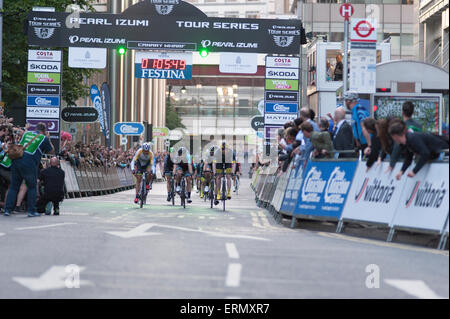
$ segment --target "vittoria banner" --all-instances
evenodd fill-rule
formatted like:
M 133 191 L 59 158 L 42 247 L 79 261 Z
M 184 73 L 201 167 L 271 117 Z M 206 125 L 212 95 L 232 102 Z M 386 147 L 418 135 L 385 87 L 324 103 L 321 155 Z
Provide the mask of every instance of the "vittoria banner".
M 300 43 L 306 43 L 301 20 L 209 18 L 193 6 L 182 1 L 178 4 L 156 3 L 145 1 L 132 6 L 121 14 L 42 12 L 29 12 L 27 21 L 28 33 L 28 44 L 44 47 L 94 47 L 113 48 L 130 43 L 130 47 L 136 47 L 136 43 L 146 42 L 178 43 L 191 44 L 191 48 L 195 50 L 206 48 L 213 52 L 244 52 L 286 54 L 299 54 Z M 195 10 L 195 14 L 187 12 Z
M 395 177 L 401 168 L 402 163 L 397 163 L 396 167 L 389 173 L 385 173 L 390 163 L 384 162 L 378 166 L 374 164 L 368 172 L 365 170 L 367 169 L 366 162 L 360 162 L 356 171 L 354 181 L 349 192 L 349 196 L 342 216 L 343 219 L 363 221 L 368 221 L 388 225 L 392 222 L 396 209 L 404 188 L 407 177 L 405 175 L 399 182 Z
M 414 178 L 409 178 L 405 175 L 401 178 L 406 180 L 404 189 L 399 201 L 398 209 L 393 221 L 393 226 L 397 227 L 433 230 L 438 232 L 442 231 L 445 225 L 449 210 L 449 167 L 448 163 L 433 163 L 422 168 Z

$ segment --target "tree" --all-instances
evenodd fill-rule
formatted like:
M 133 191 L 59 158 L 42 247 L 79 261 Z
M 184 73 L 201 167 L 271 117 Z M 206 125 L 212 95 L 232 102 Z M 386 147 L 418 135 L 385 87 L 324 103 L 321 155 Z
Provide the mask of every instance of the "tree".
M 26 93 L 28 50 L 27 37 L 24 32 L 27 14 L 32 10 L 32 6 L 55 7 L 55 11 L 64 12 L 68 5 L 76 4 L 91 11 L 95 11 L 91 4 L 92 0 L 15 0 L 13 1 L 5 1 L 3 13 L 3 47 L 2 98 L 5 102 L 7 106 L 17 102 L 25 106 Z M 83 84 L 83 75 L 90 77 L 97 70 L 87 69 L 77 69 L 68 67 L 68 48 L 64 48 L 63 75 L 62 99 L 69 105 L 75 105 L 76 100 L 84 96 L 88 95 L 89 88 Z
M 185 125 L 182 124 L 182 120 L 178 114 L 171 105 L 170 96 L 167 98 L 166 107 L 166 127 L 170 129 L 171 130 L 178 128 L 185 128 Z

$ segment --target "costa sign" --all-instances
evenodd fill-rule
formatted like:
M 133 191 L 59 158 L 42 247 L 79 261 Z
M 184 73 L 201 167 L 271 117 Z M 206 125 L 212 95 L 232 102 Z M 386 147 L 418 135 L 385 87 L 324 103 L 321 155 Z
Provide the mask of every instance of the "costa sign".
M 368 42 L 377 42 L 377 34 L 375 26 L 377 22 L 373 19 L 351 19 L 351 41 Z

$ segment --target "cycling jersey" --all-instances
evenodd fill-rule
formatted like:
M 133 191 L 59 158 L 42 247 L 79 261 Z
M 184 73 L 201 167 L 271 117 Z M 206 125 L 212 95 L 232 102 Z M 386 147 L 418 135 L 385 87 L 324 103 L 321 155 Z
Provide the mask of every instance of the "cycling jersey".
M 164 171 L 165 173 L 170 172 L 170 174 L 173 170 L 174 166 L 174 164 L 171 158 L 170 154 L 167 154 L 164 160 Z
M 224 153 L 223 154 L 222 149 L 217 150 L 215 153 L 214 158 L 214 162 L 216 166 L 216 170 L 219 169 L 219 170 L 232 168 L 232 166 L 236 161 L 236 156 L 234 151 L 228 148 L 226 148 Z
M 148 154 L 145 154 L 142 148 L 140 148 L 136 153 L 134 156 L 132 161 L 130 165 L 131 169 L 133 170 L 137 169 L 139 171 L 143 171 L 147 170 L 150 165 L 154 174 L 156 171 L 156 166 L 153 154 L 150 150 Z
M 188 171 L 189 167 L 189 165 L 192 165 L 192 157 L 188 154 L 187 153 L 184 157 L 178 156 L 177 157 L 175 161 L 177 163 L 177 167 L 178 169 L 182 169 L 184 171 Z

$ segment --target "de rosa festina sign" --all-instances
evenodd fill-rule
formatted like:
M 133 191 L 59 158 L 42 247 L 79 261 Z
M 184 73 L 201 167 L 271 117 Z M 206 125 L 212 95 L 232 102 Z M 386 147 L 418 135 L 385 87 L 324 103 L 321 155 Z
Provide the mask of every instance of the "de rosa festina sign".
M 164 15 L 148 16 L 143 12 L 139 15 L 125 12 L 121 14 L 110 14 L 82 13 L 75 15 L 69 13 L 55 12 L 30 12 L 27 19 L 28 35 L 28 44 L 44 47 L 92 47 L 115 48 L 121 45 L 136 47 L 141 43 L 148 45 L 155 43 L 188 43 L 193 51 L 203 48 L 207 48 L 212 52 L 244 52 L 286 54 L 297 54 L 304 34 L 300 20 L 250 19 L 217 18 Z

